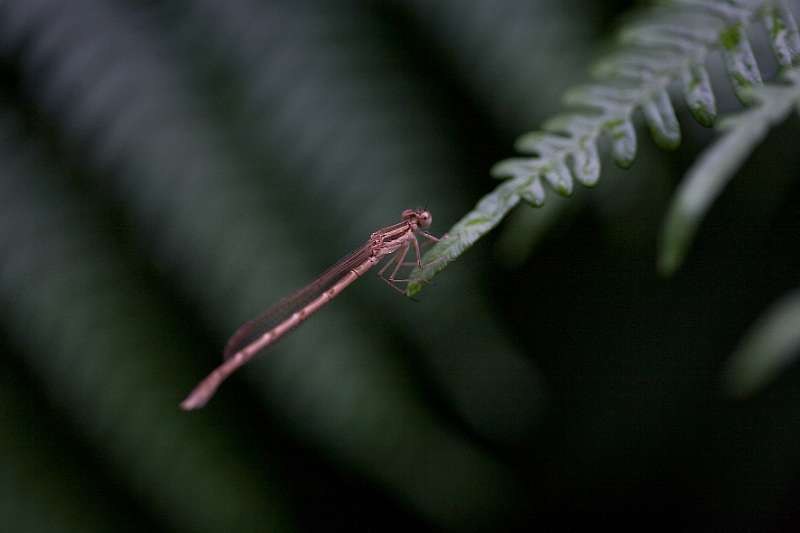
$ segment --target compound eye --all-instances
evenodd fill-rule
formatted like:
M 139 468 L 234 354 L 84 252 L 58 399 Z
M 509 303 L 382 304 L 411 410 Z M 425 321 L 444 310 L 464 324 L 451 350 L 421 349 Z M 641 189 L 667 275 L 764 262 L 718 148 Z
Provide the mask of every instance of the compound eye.
M 423 211 L 417 215 L 420 222 L 420 225 L 424 227 L 430 226 L 431 222 L 432 222 L 432 218 L 431 214 L 427 211 Z

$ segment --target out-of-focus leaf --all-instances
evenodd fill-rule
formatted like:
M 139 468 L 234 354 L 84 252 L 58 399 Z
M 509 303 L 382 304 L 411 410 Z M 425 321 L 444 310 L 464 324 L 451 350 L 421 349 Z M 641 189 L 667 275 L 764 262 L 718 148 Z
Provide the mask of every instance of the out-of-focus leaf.
M 12 17 L 0 17 L 8 26 L 8 38 L 17 48 L 36 41 L 38 58 L 61 68 L 25 70 L 23 81 L 36 89 L 30 97 L 43 109 L 72 157 L 89 163 L 92 171 L 113 192 L 159 267 L 215 327 L 226 331 L 317 274 L 308 245 L 282 214 L 292 210 L 281 197 L 272 196 L 271 181 L 278 181 L 283 173 L 252 174 L 235 157 L 182 73 L 176 52 L 167 47 L 154 26 L 124 23 L 132 12 L 101 1 L 80 0 L 81 9 L 59 9 L 55 0 L 36 0 L 49 7 L 30 19 L 12 9 Z M 513 485 L 508 472 L 495 460 L 447 426 L 409 383 L 398 352 L 374 330 L 366 327 L 345 298 L 334 313 L 320 314 L 302 337 L 294 336 L 242 373 L 256 382 L 255 390 L 296 437 L 328 453 L 330 458 L 375 483 L 429 520 L 448 525 L 488 519 L 500 511 Z M 228 23 L 235 29 L 247 24 L 255 32 L 278 40 L 274 52 L 279 59 L 252 90 L 268 86 L 270 75 L 284 76 L 281 66 L 290 63 L 304 39 L 319 32 L 321 40 L 313 49 L 324 52 L 326 39 L 336 39 L 342 29 L 326 27 L 326 13 L 282 3 L 241 2 L 231 5 L 193 3 L 198 11 L 208 8 L 221 15 L 208 17 L 215 34 L 235 35 L 237 39 L 254 39 L 254 34 L 223 29 Z M 267 119 L 294 121 L 295 108 L 281 107 Z M 331 339 L 322 350 L 302 346 L 310 336 Z M 328 93 L 311 84 L 300 95 L 328 98 Z M 72 94 L 72 106 L 55 105 L 63 94 Z M 333 202 L 340 187 L 329 185 L 326 201 Z M 452 480 L 452 472 L 481 482 L 465 483 Z M 194 373 L 199 379 L 210 363 L 206 357 Z M 452 511 L 462 504 L 475 514 Z M 265 24 L 273 24 L 275 33 L 264 33 Z M 305 59 L 293 65 L 301 69 L 309 67 Z M 301 99 L 291 101 L 301 108 L 308 103 Z M 88 23 L 82 13 L 94 13 Z M 86 23 L 98 24 L 87 32 Z M 289 45 L 280 44 L 288 33 Z M 433 453 L 439 461 L 425 460 Z M 257 44 L 256 57 L 264 52 Z
M 724 385 L 727 392 L 736 396 L 748 396 L 760 390 L 800 356 L 800 291 L 796 290 L 784 296 L 767 311 L 746 334 L 728 362 L 724 377 Z
M 207 56 L 219 58 L 220 63 L 207 65 L 212 76 L 225 74 L 247 89 L 236 113 L 240 142 L 236 147 L 276 169 L 269 186 L 273 197 L 289 200 L 301 196 L 303 203 L 313 207 L 315 218 L 277 203 L 267 211 L 277 212 L 283 207 L 285 224 L 341 247 L 357 245 L 377 226 L 394 222 L 402 207 L 426 205 L 434 212 L 434 233 L 470 199 L 460 186 L 470 168 L 464 161 L 471 151 L 459 138 L 436 133 L 460 127 L 446 111 L 449 97 L 430 87 L 435 81 L 417 67 L 394 23 L 377 12 L 363 9 L 355 19 L 348 10 L 321 8 L 310 14 L 301 8 L 243 1 L 233 11 L 226 5 L 211 1 L 194 3 L 200 7 L 186 23 L 182 45 L 195 52 L 197 42 L 205 43 Z M 363 282 L 372 295 L 361 303 L 370 319 L 379 313 L 385 325 L 416 346 L 428 377 L 457 415 L 485 438 L 514 440 L 531 428 L 541 396 L 540 381 L 532 362 L 510 344 L 480 298 L 463 298 L 458 311 L 440 294 L 412 310 L 416 320 L 408 320 L 413 304 L 380 287 L 370 276 Z M 440 336 L 438 324 L 459 313 L 475 316 L 475 325 L 456 339 Z M 278 18 L 282 27 L 243 37 L 233 29 L 239 16 L 266 28 Z M 308 261 L 331 261 L 333 247 L 311 246 Z M 457 281 L 471 294 L 478 274 L 470 273 Z M 293 173 L 302 176 L 303 188 L 299 191 Z M 492 346 L 493 358 L 485 358 L 486 346 Z M 341 171 L 346 168 L 346 186 L 342 186 Z M 320 225 L 320 220 L 348 222 Z M 336 313 L 345 312 L 338 301 Z M 335 135 L 326 132 L 335 124 Z M 359 206 L 356 218 L 353 206 Z
M 402 0 L 395 3 L 407 11 L 428 38 L 435 43 L 459 74 L 458 84 L 492 115 L 495 123 L 514 131 L 529 127 L 530 123 L 548 115 L 559 101 L 562 88 L 581 80 L 583 66 L 593 53 L 591 49 L 598 29 L 593 24 L 602 6 L 577 0 L 507 0 L 500 2 L 493 0 L 440 0 L 433 2 L 426 0 Z
M 800 102 L 800 71 L 793 69 L 785 73 L 785 85 L 772 84 L 754 89 L 754 99 L 757 103 L 755 107 L 725 120 L 719 126 L 725 132 L 720 140 L 704 152 L 690 169 L 677 190 L 665 220 L 659 254 L 659 270 L 666 275 L 672 274 L 682 263 L 700 222 L 713 202 L 721 193 L 726 185 L 766 135 L 772 125 L 782 122 Z
M 601 6 L 573 0 L 505 1 L 499 3 L 493 0 L 472 0 L 468 6 L 461 0 L 441 0 L 436 2 L 422 1 L 398 2 L 416 20 L 417 24 L 455 66 L 458 76 L 458 84 L 492 115 L 496 124 L 518 131 L 548 115 L 559 102 L 561 88 L 581 80 L 583 67 L 592 55 L 591 47 L 598 28 L 593 25 L 595 10 Z M 530 223 L 550 217 L 534 215 L 513 217 L 502 227 L 500 240 L 506 243 L 530 243 L 526 249 L 515 245 L 514 261 L 520 261 L 531 252 L 545 225 Z M 576 152 L 573 168 L 577 181 L 590 186 L 599 178 L 600 168 L 595 145 L 589 143 L 584 150 Z M 545 205 L 546 188 L 540 180 L 521 192 L 521 200 L 536 206 Z M 560 209 L 546 209 L 551 214 Z M 581 17 L 572 16 L 580 11 Z
M 122 508 L 116 504 L 116 498 L 122 496 L 104 471 L 86 468 L 93 464 L 86 460 L 92 451 L 82 454 L 78 443 L 72 442 L 64 430 L 71 428 L 60 414 L 52 412 L 36 394 L 36 388 L 10 359 L 17 355 L 4 344 L 0 361 L 0 521 L 4 530 L 23 532 L 51 531 L 55 528 L 67 531 L 99 532 L 106 531 L 130 532 L 159 529 L 135 512 L 140 509 Z
M 198 417 L 188 417 L 176 408 L 182 392 L 177 387 L 186 381 L 193 344 L 184 339 L 182 346 L 170 329 L 159 302 L 148 296 L 132 267 L 113 252 L 114 244 L 102 238 L 101 223 L 86 201 L 59 184 L 59 175 L 42 165 L 48 155 L 29 143 L 22 144 L 8 120 L 0 122 L 0 208 L 4 222 L 0 227 L 0 319 L 19 345 L 26 349 L 31 370 L 44 384 L 49 397 L 86 434 L 130 491 L 176 529 L 213 532 L 233 527 L 255 530 L 281 531 L 290 527 L 282 499 L 263 475 L 255 475 L 253 463 L 243 460 L 234 439 Z
M 703 0 L 691 2 L 676 2 L 643 11 L 621 31 L 621 45 L 597 63 L 592 71 L 598 81 L 567 91 L 564 102 L 575 109 L 546 123 L 543 131 L 527 134 L 516 144 L 519 150 L 530 153 L 531 157 L 510 159 L 496 164 L 491 173 L 509 181 L 487 196 L 448 232 L 449 237 L 436 245 L 426 256 L 428 267 L 414 271 L 407 292 L 414 295 L 450 262 L 496 225 L 522 196 L 537 206 L 544 201 L 542 180 L 547 181 L 558 194 L 570 195 L 573 176 L 588 184 L 594 184 L 600 167 L 592 161 L 590 179 L 583 170 L 586 153 L 595 153 L 600 135 L 610 138 L 612 155 L 618 166 L 629 167 L 636 155 L 636 138 L 632 120 L 634 111 L 641 110 L 657 144 L 668 149 L 677 147 L 680 141 L 679 126 L 667 89 L 673 82 L 682 80 L 685 97 L 701 123 L 708 124 L 715 111 L 713 96 L 708 87 L 704 63 L 708 53 L 721 47 L 725 52 L 728 70 L 738 93 L 760 84 L 761 78 L 744 29 L 759 18 L 764 1 L 743 2 L 735 5 Z M 484 211 L 487 205 L 500 206 L 489 217 Z

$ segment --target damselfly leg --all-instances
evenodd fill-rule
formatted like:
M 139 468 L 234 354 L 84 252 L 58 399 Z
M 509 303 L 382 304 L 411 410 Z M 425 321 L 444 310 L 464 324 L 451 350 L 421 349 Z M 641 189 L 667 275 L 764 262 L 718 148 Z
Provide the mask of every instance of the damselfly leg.
M 378 273 L 379 277 L 395 290 L 401 294 L 405 295 L 405 290 L 397 284 L 402 283 L 406 284 L 411 280 L 408 278 L 397 278 L 398 274 L 403 267 L 415 267 L 420 269 L 438 262 L 441 258 L 435 260 L 427 264 L 423 264 L 421 246 L 415 234 L 411 234 L 403 246 L 393 258 L 384 265 Z M 417 233 L 426 238 L 428 243 L 438 243 L 440 239 L 429 233 L 418 229 Z M 405 259 L 412 244 L 413 244 L 415 255 L 415 261 L 405 261 Z M 393 265 L 390 276 L 386 277 L 385 272 Z

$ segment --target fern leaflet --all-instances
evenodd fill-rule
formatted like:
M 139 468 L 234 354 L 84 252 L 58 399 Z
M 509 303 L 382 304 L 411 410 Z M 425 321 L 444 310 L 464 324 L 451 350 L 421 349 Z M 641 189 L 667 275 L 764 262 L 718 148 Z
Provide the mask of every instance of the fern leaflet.
M 725 133 L 715 144 L 706 151 L 690 169 L 676 192 L 665 221 L 659 255 L 659 270 L 665 274 L 671 274 L 680 266 L 702 217 L 752 151 L 764 138 L 772 125 L 783 122 L 795 107 L 800 111 L 800 69 L 789 69 L 784 73 L 785 85 L 772 84 L 753 89 L 752 94 L 757 106 L 722 121 L 719 126 Z
M 542 130 L 524 135 L 517 141 L 517 150 L 531 155 L 500 161 L 492 170 L 493 176 L 507 180 L 482 198 L 473 209 L 451 228 L 446 237 L 426 254 L 426 267 L 413 272 L 406 292 L 413 296 L 440 271 L 499 223 L 521 200 L 535 207 L 542 206 L 546 198 L 545 183 L 559 195 L 572 195 L 575 180 L 588 187 L 597 184 L 601 169 L 598 142 L 602 135 L 610 141 L 612 159 L 621 167 L 628 168 L 635 160 L 637 140 L 632 118 L 635 111 L 640 109 L 656 143 L 667 150 L 677 147 L 681 141 L 679 124 L 667 90 L 671 84 L 680 83 L 685 101 L 694 118 L 703 125 L 711 125 L 716 117 L 715 98 L 704 63 L 709 52 L 720 50 L 737 97 L 746 105 L 752 103 L 755 96 L 753 89 L 762 85 L 762 77 L 745 29 L 761 20 L 769 32 L 774 52 L 781 65 L 788 66 L 798 61 L 800 49 L 797 27 L 784 1 L 742 0 L 728 2 L 709 0 L 675 0 L 666 5 L 659 5 L 643 12 L 620 31 L 619 46 L 593 68 L 594 83 L 567 91 L 564 100 L 570 110 L 547 121 Z

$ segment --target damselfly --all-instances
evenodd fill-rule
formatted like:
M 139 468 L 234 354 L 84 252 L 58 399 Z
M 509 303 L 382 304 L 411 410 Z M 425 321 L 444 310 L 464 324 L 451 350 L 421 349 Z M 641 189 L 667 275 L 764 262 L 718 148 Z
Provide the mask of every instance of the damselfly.
M 396 253 L 379 271 L 379 276 L 395 289 L 403 293 L 396 283 L 408 280 L 395 279 L 402 266 L 415 265 L 421 268 L 422 264 L 418 235 L 435 242 L 439 239 L 423 230 L 431 225 L 432 219 L 430 212 L 420 209 L 406 209 L 401 215 L 402 221 L 374 232 L 363 246 L 341 260 L 308 285 L 290 296 L 282 300 L 259 316 L 240 327 L 229 340 L 224 351 L 224 362 L 201 381 L 181 404 L 183 410 L 192 410 L 204 406 L 224 380 L 263 349 L 274 343 L 334 298 L 349 285 L 387 256 Z M 406 263 L 406 258 L 412 246 L 416 257 L 414 262 Z

